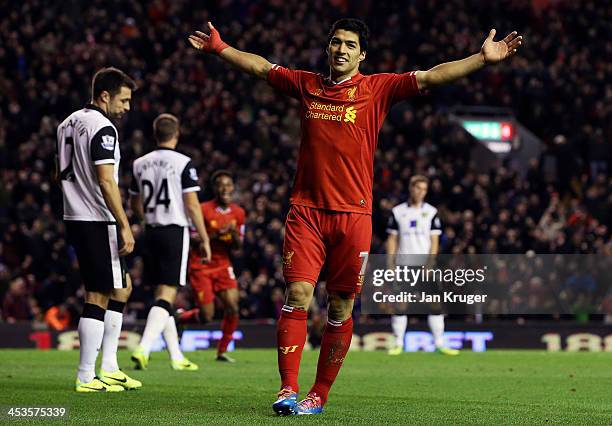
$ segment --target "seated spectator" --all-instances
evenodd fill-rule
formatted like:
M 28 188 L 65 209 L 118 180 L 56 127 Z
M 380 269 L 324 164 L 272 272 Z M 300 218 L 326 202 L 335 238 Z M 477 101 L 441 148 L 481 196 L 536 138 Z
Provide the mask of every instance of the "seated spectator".
M 4 297 L 2 304 L 2 315 L 4 320 L 9 323 L 14 323 L 18 321 L 26 321 L 32 319 L 32 315 L 29 298 L 25 281 L 22 277 L 17 277 L 10 281 L 8 290 Z

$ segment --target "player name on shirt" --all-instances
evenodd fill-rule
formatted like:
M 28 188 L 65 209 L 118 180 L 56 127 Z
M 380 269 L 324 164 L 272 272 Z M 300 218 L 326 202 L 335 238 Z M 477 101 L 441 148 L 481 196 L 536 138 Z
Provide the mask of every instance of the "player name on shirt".
M 183 193 L 199 191 L 197 171 L 193 166 L 189 157 L 172 149 L 159 147 L 157 149 L 139 158 L 134 162 L 132 183 L 129 191 L 133 194 L 141 194 L 146 224 L 154 226 L 176 225 L 186 227 L 189 223 L 183 199 Z
M 86 107 L 73 113 L 58 126 L 57 133 L 57 148 L 58 162 L 63 196 L 64 220 L 103 222 L 115 222 L 115 218 L 107 207 L 102 194 L 97 177 L 96 166 L 106 164 L 114 165 L 114 179 L 118 184 L 119 176 L 119 165 L 121 157 L 118 140 L 118 133 L 116 127 L 101 109 L 89 103 Z
M 172 176 L 176 175 L 176 171 L 175 164 L 171 162 L 166 159 L 156 158 L 146 159 L 141 166 L 141 171 L 145 172 L 150 168 L 159 168 L 164 169 L 166 176 Z

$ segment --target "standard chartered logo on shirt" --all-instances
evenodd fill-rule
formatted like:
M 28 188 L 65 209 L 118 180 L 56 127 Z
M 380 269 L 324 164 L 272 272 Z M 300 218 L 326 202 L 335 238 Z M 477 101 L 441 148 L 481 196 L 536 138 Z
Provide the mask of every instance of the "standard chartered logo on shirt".
M 357 116 L 357 110 L 352 106 L 345 109 L 345 105 L 341 105 L 325 104 L 314 101 L 309 106 L 309 108 L 304 118 L 311 119 L 315 119 L 341 122 L 344 117 L 344 122 L 349 122 L 355 125 L 356 114 Z
M 356 115 L 357 111 L 354 107 L 351 106 L 346 109 L 344 120 L 346 122 L 350 122 L 354 124 L 355 124 Z

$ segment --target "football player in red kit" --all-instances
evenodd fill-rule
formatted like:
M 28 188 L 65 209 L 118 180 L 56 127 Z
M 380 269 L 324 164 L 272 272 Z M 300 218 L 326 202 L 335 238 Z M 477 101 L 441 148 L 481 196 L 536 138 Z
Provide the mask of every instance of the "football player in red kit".
M 489 64 L 499 62 L 513 55 L 523 40 L 514 31 L 500 41 L 494 42 L 495 30 L 491 31 L 478 52 L 464 59 L 441 64 L 427 71 L 364 75 L 359 72 L 359 65 L 366 57 L 369 31 L 364 22 L 354 19 L 341 19 L 333 25 L 328 35 L 326 50 L 330 73 L 326 75 L 298 70 L 291 70 L 268 61 L 263 57 L 236 49 L 223 42 L 218 31 L 208 22 L 210 34 L 197 31 L 188 37 L 193 48 L 217 55 L 232 66 L 265 80 L 274 88 L 301 102 L 301 140 L 296 174 L 286 223 L 283 259 L 284 278 L 287 284 L 286 299 L 277 328 L 279 370 L 281 377 L 281 390 L 272 407 L 277 414 L 320 414 L 328 398 L 329 391 L 343 363 L 351 341 L 353 325 L 351 314 L 355 297 L 360 291 L 371 242 L 371 229 L 373 165 L 378 133 L 389 110 L 395 104 L 420 94 L 424 90 L 459 79 Z M 327 262 L 328 322 L 322 339 L 315 383 L 303 400 L 297 403 L 298 372 L 307 331 L 307 312 L 323 262 Z
M 234 187 L 232 176 L 228 171 L 220 170 L 212 174 L 211 181 L 214 193 L 214 199 L 201 204 L 202 213 L 207 231 L 209 235 L 211 248 L 211 261 L 205 264 L 201 262 L 200 257 L 195 249 L 191 250 L 189 265 L 189 278 L 199 309 L 188 311 L 182 314 L 182 319 L 186 319 L 195 314 L 199 314 L 204 323 L 210 321 L 214 315 L 214 302 L 215 296 L 219 298 L 223 306 L 224 314 L 222 325 L 223 334 L 217 349 L 217 361 L 235 362 L 226 354 L 227 348 L 237 327 L 239 316 L 238 302 L 239 298 L 238 286 L 230 258 L 230 251 L 241 249 L 244 233 L 245 210 L 232 202 Z

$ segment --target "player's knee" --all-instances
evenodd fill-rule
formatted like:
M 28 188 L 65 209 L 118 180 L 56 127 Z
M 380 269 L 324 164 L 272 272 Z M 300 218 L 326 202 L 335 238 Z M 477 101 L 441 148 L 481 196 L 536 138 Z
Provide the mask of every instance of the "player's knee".
M 125 274 L 125 287 L 121 288 L 113 289 L 110 294 L 110 298 L 119 302 L 123 303 L 127 303 L 131 294 L 133 287 L 131 278 L 129 274 Z
M 110 298 L 110 293 L 91 292 L 87 292 L 85 296 L 85 303 L 96 305 L 106 309 Z
M 226 315 L 234 316 L 238 314 L 238 306 L 233 304 L 230 304 L 226 309 Z
M 225 314 L 228 315 L 238 315 L 239 308 L 238 305 L 238 301 L 234 299 L 232 299 L 226 304 L 225 309 Z
M 437 303 L 433 303 L 430 307 L 430 315 L 442 315 L 445 313 L 441 304 Z
M 174 304 L 177 292 L 177 288 L 175 286 L 163 285 L 159 285 L 157 289 L 156 294 L 158 299 L 162 299 L 168 301 L 171 305 Z
M 295 282 L 289 284 L 287 288 L 287 292 L 286 303 L 290 306 L 300 308 L 307 310 L 310 304 L 313 294 L 314 289 L 312 285 L 308 283 L 304 282 Z
M 125 303 L 127 302 L 131 294 L 132 288 L 130 287 L 128 288 L 116 289 L 112 291 L 111 295 L 110 296 L 111 298 L 120 302 Z
M 354 294 L 346 293 L 332 293 L 329 295 L 328 312 L 328 318 L 335 321 L 344 321 L 350 317 L 352 313 L 354 302 Z
M 335 321 L 344 321 L 350 317 L 352 313 L 352 308 L 348 308 L 343 306 L 334 306 L 330 305 L 328 309 L 328 318 Z
M 214 309 L 213 304 L 210 304 L 210 308 L 208 305 L 204 305 L 200 307 L 201 318 L 207 323 L 211 321 L 213 321 L 212 320 L 214 316 Z

